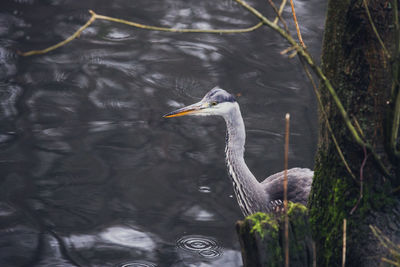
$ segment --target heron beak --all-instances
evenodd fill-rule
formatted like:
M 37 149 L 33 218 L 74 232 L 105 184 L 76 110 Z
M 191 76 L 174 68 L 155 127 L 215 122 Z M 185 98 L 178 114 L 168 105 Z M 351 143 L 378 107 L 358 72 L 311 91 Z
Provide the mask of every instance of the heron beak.
M 188 115 L 192 115 L 202 112 L 200 111 L 208 107 L 209 107 L 208 103 L 200 102 L 193 104 L 182 108 L 171 112 L 164 115 L 163 117 L 165 118 L 169 118 L 183 116 Z

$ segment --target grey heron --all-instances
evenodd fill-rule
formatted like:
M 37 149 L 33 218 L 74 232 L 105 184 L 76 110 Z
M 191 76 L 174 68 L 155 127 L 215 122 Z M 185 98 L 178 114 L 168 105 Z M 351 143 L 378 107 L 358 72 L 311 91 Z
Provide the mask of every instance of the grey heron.
M 270 212 L 282 204 L 283 196 L 283 187 L 284 171 L 268 176 L 264 181 L 259 182 L 249 169 L 244 160 L 245 131 L 245 127 L 239 106 L 234 96 L 219 87 L 215 87 L 205 95 L 203 99 L 196 103 L 182 108 L 164 115 L 167 118 L 189 115 L 207 116 L 212 115 L 222 116 L 225 120 L 227 129 L 225 155 L 226 153 L 226 163 L 236 197 L 241 210 L 244 216 L 247 216 L 257 212 Z M 287 195 L 289 201 L 306 204 L 310 190 L 313 174 L 312 170 L 305 168 L 293 168 L 288 170 L 288 188 Z

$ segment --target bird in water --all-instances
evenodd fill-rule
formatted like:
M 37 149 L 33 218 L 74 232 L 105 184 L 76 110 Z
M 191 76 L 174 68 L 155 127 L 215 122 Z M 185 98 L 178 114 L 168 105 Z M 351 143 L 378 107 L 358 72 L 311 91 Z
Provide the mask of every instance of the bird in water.
M 188 115 L 201 116 L 207 116 L 214 115 L 223 117 L 226 123 L 227 130 L 225 154 L 226 154 L 226 163 L 236 197 L 241 210 L 244 216 L 247 216 L 257 212 L 268 212 L 275 211 L 277 207 L 282 206 L 284 171 L 268 176 L 264 181 L 259 182 L 249 169 L 244 160 L 245 128 L 239 105 L 234 96 L 219 87 L 215 87 L 205 95 L 202 100 L 194 104 L 182 108 L 164 115 L 165 118 L 175 117 Z M 301 203 L 306 205 L 310 191 L 313 175 L 313 171 L 306 168 L 292 168 L 287 171 L 288 180 L 287 195 L 289 201 Z

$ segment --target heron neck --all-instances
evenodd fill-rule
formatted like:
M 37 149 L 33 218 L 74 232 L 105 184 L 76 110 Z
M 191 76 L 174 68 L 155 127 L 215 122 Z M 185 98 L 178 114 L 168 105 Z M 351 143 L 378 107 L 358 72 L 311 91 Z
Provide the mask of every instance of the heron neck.
M 240 108 L 236 103 L 237 107 L 229 115 L 225 117 L 227 128 L 226 144 L 227 148 L 234 152 L 236 157 L 243 158 L 244 152 L 245 139 L 246 139 L 245 127 L 243 119 L 241 115 Z
M 244 160 L 244 152 L 245 138 L 246 136 L 244 123 L 241 114 L 239 106 L 237 105 L 233 112 L 226 116 L 225 119 L 227 127 L 226 151 L 226 163 L 232 180 L 235 193 L 240 207 L 244 215 L 247 216 L 258 211 L 262 211 L 266 212 L 266 209 L 263 204 L 266 203 L 268 198 L 265 194 L 266 194 L 261 188 L 260 184 L 248 168 Z

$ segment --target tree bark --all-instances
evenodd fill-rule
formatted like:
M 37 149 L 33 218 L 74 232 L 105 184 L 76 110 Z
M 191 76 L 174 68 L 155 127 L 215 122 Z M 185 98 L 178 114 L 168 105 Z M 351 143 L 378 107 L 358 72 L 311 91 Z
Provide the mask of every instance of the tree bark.
M 319 143 L 316 159 L 315 174 L 309 203 L 311 223 L 316 244 L 317 266 L 342 266 L 342 253 L 343 219 L 347 218 L 346 266 L 380 266 L 382 257 L 393 258 L 372 232 L 369 225 L 374 225 L 381 229 L 384 235 L 396 243 L 400 244 L 400 204 L 398 192 L 394 189 L 399 186 L 399 159 L 391 152 L 390 141 L 394 106 L 392 88 L 392 82 L 397 74 L 393 72 L 393 62 L 386 57 L 383 48 L 374 32 L 368 17 L 362 0 L 329 0 L 324 37 L 322 61 L 322 69 L 334 86 L 354 125 L 359 124 L 361 129 L 360 134 L 373 148 L 381 158 L 384 165 L 394 178 L 385 177 L 370 152 L 365 153 L 363 148 L 354 141 L 332 99 L 322 83 L 320 90 L 324 107 L 331 125 L 333 132 L 354 175 L 355 179 L 347 171 L 339 155 L 326 125 L 325 117 L 320 116 L 320 126 Z M 395 33 L 393 21 L 393 2 L 387 1 L 369 0 L 368 6 L 374 23 L 387 49 L 392 52 L 395 48 Z M 359 198 L 362 186 L 362 199 Z M 361 166 L 365 160 L 365 167 Z

